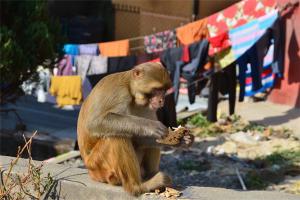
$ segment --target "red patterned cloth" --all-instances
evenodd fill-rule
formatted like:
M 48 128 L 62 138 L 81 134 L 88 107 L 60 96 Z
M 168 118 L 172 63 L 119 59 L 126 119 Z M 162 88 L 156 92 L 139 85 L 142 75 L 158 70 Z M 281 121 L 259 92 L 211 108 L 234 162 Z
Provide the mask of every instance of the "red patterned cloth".
M 211 56 L 215 54 L 216 53 L 220 52 L 222 50 L 227 48 L 231 46 L 231 43 L 228 34 L 228 32 L 225 32 L 221 34 L 214 37 L 209 37 L 208 39 L 210 43 L 209 54 Z
M 221 46 L 217 46 L 216 49 L 212 44 L 209 51 L 209 55 L 212 55 L 221 51 L 229 47 L 230 45 L 229 40 L 222 40 L 224 35 L 231 29 L 240 26 L 260 17 L 268 13 L 275 8 L 276 4 L 276 0 L 243 0 L 219 12 L 212 15 L 207 18 L 207 23 L 209 38 L 213 38 L 213 40 L 219 39 L 219 42 L 223 41 Z

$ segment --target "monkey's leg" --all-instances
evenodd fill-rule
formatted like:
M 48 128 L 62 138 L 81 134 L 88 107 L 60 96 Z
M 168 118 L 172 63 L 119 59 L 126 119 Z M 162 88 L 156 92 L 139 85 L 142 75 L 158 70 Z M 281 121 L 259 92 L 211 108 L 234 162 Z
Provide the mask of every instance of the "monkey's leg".
M 114 185 L 121 182 L 125 190 L 134 195 L 138 195 L 142 193 L 147 192 L 166 185 L 170 182 L 168 177 L 162 173 L 157 173 L 154 177 L 147 181 L 143 183 L 141 181 L 140 167 L 137 156 L 134 149 L 132 144 L 131 139 L 125 138 L 112 138 L 102 139 L 101 145 L 95 145 L 93 150 L 89 156 L 93 155 L 95 160 L 101 161 L 101 163 L 99 162 L 98 168 L 90 169 L 89 172 L 92 178 L 96 176 L 100 182 L 101 181 L 107 182 Z M 101 149 L 105 147 L 105 151 Z
M 155 175 L 155 174 L 159 172 L 160 156 L 160 149 L 158 148 L 145 148 L 144 151 L 144 155 L 142 161 L 142 165 L 145 171 L 145 176 L 146 178 L 150 178 Z

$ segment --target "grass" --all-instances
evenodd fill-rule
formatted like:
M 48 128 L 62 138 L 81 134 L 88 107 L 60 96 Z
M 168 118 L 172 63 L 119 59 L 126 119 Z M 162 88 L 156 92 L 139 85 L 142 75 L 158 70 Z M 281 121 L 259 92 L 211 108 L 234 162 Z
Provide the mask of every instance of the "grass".
M 265 189 L 271 182 L 276 184 L 282 180 L 286 174 L 293 175 L 298 175 L 300 171 L 299 166 L 300 168 L 300 149 L 296 150 L 291 150 L 277 151 L 267 156 L 260 158 L 256 159 L 254 162 L 257 168 L 247 173 L 245 179 L 246 184 L 249 189 Z M 275 169 L 274 166 L 279 166 Z
M 246 174 L 245 183 L 248 189 L 253 190 L 261 190 L 265 189 L 268 185 L 268 184 L 269 183 L 264 180 L 263 179 L 257 172 L 253 170 L 254 171 L 251 171 Z

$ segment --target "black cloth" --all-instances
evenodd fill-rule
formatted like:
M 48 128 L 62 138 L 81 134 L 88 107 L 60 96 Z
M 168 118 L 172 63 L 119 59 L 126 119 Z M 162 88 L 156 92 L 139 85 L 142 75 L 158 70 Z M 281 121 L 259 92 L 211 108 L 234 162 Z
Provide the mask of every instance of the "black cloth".
M 119 57 L 109 57 L 108 60 L 108 74 L 120 72 L 126 71 L 132 69 L 137 63 L 137 59 L 135 55 L 131 56 Z
M 110 74 L 106 73 L 104 74 L 89 75 L 87 75 L 87 77 L 88 79 L 93 89 L 94 86 L 95 87 L 96 84 L 103 78 L 108 75 Z
M 266 54 L 271 44 L 274 44 L 274 52 L 273 56 L 272 69 L 273 73 L 280 77 L 283 75 L 284 65 L 284 58 L 285 38 L 284 34 L 285 30 L 284 31 L 283 21 L 281 17 L 279 17 L 270 28 L 268 28 L 261 38 L 255 44 L 258 57 L 258 62 L 261 67 L 263 66 L 263 61 Z
M 197 92 L 197 83 L 196 85 L 195 81 L 200 78 L 199 74 L 201 71 L 204 72 L 204 65 L 207 63 L 208 59 L 208 51 L 209 45 L 208 40 L 204 39 L 199 42 L 194 44 L 189 47 L 191 61 L 187 64 L 182 67 L 182 71 L 181 73 L 183 77 L 187 80 L 188 87 L 188 93 L 189 101 L 192 105 L 195 101 L 195 99 Z M 202 86 L 204 86 L 206 82 L 202 81 Z
M 165 126 L 170 127 L 177 127 L 176 107 L 176 104 L 174 98 L 174 93 L 171 94 L 166 96 L 165 98 L 165 102 L 164 106 L 157 111 L 157 116 L 158 120 L 162 122 Z
M 232 64 L 223 69 L 223 71 L 217 72 L 212 75 L 209 89 L 208 110 L 207 119 L 212 122 L 218 121 L 217 120 L 217 109 L 219 98 L 218 99 L 218 95 L 219 91 L 222 95 L 229 94 L 229 113 L 230 115 L 234 114 L 235 109 L 236 89 L 237 84 L 236 71 L 236 65 L 237 64 L 233 63 Z
M 199 78 L 199 73 L 207 62 L 208 60 L 208 49 L 209 45 L 208 41 L 205 39 L 195 43 L 191 44 L 189 47 L 189 52 L 190 62 L 186 63 L 182 61 L 183 51 L 182 47 L 168 49 L 162 53 L 160 59 L 163 65 L 167 68 L 170 73 L 170 76 L 173 83 L 174 91 L 174 96 L 175 102 L 177 102 L 179 94 L 180 80 L 180 76 L 183 76 L 187 80 L 188 88 L 189 101 L 191 104 L 195 102 L 196 91 L 196 87 L 195 80 Z

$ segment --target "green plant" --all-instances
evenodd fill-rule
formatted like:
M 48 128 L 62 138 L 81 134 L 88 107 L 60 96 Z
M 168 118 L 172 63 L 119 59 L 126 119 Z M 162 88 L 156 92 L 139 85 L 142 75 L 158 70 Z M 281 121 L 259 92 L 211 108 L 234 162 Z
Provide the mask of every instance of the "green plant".
M 20 85 L 34 74 L 38 65 L 50 65 L 54 58 L 58 57 L 58 53 L 61 53 L 63 40 L 58 21 L 49 17 L 48 13 L 47 0 L 32 0 L 30 1 L 1 1 L 0 40 L 0 72 L 1 76 L 0 89 L 0 103 L 2 104 L 16 100 L 21 94 Z
M 268 165 L 275 165 L 273 164 L 282 165 L 288 165 L 298 163 L 300 163 L 300 150 L 294 150 L 296 151 L 290 150 L 286 150 L 282 151 L 279 151 L 275 152 L 270 155 L 269 155 L 262 159 L 266 161 Z
M 207 127 L 212 123 L 208 121 L 205 116 L 204 116 L 200 113 L 198 114 L 197 114 L 191 117 L 188 121 L 188 123 L 189 123 L 196 126 L 201 127 Z
M 260 175 L 255 171 L 251 171 L 247 173 L 245 177 L 245 183 L 248 189 L 253 190 L 257 190 L 261 189 L 259 190 L 265 189 L 268 185 L 268 183 L 262 179 Z

